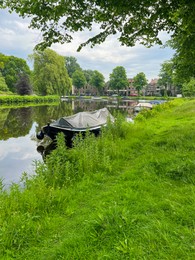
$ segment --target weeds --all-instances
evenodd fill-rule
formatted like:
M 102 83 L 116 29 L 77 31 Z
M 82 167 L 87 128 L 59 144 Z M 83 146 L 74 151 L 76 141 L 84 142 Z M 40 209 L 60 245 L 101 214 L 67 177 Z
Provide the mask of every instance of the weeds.
M 194 101 L 176 101 L 149 114 L 141 113 L 134 124 L 128 124 L 119 116 L 114 124 L 109 124 L 98 138 L 87 132 L 85 139 L 78 135 L 71 150 L 65 146 L 63 134 L 57 137 L 57 148 L 46 158 L 46 163 L 36 162 L 36 175 L 29 177 L 24 173 L 22 180 L 23 186 L 14 184 L 9 191 L 5 191 L 1 182 L 0 189 L 0 259 L 134 259 L 194 259 L 194 229 L 195 203 L 194 174 L 195 170 L 194 151 L 194 145 L 195 137 L 193 129 L 194 123 Z

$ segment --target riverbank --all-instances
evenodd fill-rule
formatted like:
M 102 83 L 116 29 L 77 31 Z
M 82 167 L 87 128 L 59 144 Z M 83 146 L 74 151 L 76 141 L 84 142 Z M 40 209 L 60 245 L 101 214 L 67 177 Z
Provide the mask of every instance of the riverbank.
M 37 175 L 30 179 L 24 174 L 23 179 L 25 188 L 21 190 L 17 185 L 13 185 L 9 193 L 2 190 L 0 196 L 0 256 L 4 259 L 143 259 L 194 259 L 195 175 L 195 163 L 194 154 L 195 134 L 194 130 L 195 100 L 178 99 L 158 106 L 137 116 L 134 124 L 125 122 L 122 117 L 118 115 L 115 125 L 109 125 L 100 138 L 89 136 L 84 140 L 75 140 L 75 148 L 67 151 L 60 136 L 58 140 L 58 147 L 47 160 L 46 164 L 37 163 Z
M 41 96 L 31 95 L 27 96 L 13 95 L 0 95 L 0 105 L 3 104 L 7 104 L 30 103 L 40 103 L 51 102 L 58 101 L 59 103 L 60 97 L 58 96 L 54 96 L 56 95 L 50 96 Z

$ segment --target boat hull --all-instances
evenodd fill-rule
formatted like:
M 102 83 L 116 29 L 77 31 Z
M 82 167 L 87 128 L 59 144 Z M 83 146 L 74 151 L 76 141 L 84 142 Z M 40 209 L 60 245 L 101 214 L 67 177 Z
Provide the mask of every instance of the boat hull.
M 90 112 L 80 112 L 74 115 L 66 117 L 59 118 L 58 120 L 46 125 L 47 126 L 43 126 L 41 132 L 38 133 L 37 136 L 38 139 L 41 140 L 43 139 L 45 135 L 49 137 L 53 140 L 55 140 L 58 134 L 59 133 L 63 133 L 65 137 L 67 147 L 72 147 L 73 141 L 76 135 L 81 134 L 85 137 L 86 132 L 88 132 L 92 133 L 96 136 L 100 135 L 101 127 L 108 125 L 107 124 L 107 122 L 108 118 L 111 122 L 115 122 L 113 117 L 110 113 L 107 108 L 103 108 L 98 110 Z
M 96 136 L 98 136 L 100 134 L 101 128 L 99 127 L 91 129 L 80 130 L 72 129 L 72 130 L 60 128 L 61 127 L 55 127 L 48 124 L 42 128 L 41 132 L 37 134 L 37 138 L 40 140 L 42 140 L 43 139 L 45 135 L 52 139 L 54 141 L 59 133 L 63 133 L 65 137 L 65 141 L 67 146 L 70 147 L 72 147 L 73 143 L 73 141 L 76 135 L 80 134 L 84 137 L 87 131 L 94 134 Z

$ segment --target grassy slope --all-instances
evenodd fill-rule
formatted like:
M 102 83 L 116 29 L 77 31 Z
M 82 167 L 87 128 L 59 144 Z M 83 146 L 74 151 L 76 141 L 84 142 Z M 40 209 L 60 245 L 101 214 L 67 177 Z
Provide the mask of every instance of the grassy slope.
M 61 188 L 47 186 L 41 177 L 33 182 L 27 181 L 28 188 L 22 193 L 14 186 L 9 196 L 3 191 L 0 198 L 2 214 L 0 244 L 2 248 L 2 259 L 47 259 L 158 259 L 195 259 L 194 232 L 195 206 L 195 190 L 194 186 L 195 178 L 195 159 L 194 155 L 195 145 L 195 101 L 186 101 L 170 106 L 164 111 L 158 112 L 154 110 L 138 116 L 137 121 L 134 125 L 123 124 L 115 135 L 105 136 L 102 145 L 100 139 L 98 146 L 87 147 L 83 146 L 83 151 L 79 148 L 72 152 L 83 172 L 83 176 L 72 184 Z M 96 160 L 96 147 L 106 147 L 104 152 L 107 157 L 107 162 L 97 159 L 98 166 L 90 165 L 92 158 Z M 58 155 L 54 155 L 56 165 L 61 165 L 59 150 Z M 39 172 L 45 172 L 45 166 L 39 165 Z M 51 169 L 52 159 L 49 164 Z

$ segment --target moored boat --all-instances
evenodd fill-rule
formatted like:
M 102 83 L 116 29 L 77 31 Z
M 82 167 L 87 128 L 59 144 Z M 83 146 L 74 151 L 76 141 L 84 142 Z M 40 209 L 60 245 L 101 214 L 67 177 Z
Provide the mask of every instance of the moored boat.
M 143 102 L 141 103 L 139 103 L 135 106 L 134 106 L 133 110 L 136 114 L 137 113 L 144 109 L 152 109 L 152 107 L 153 107 L 151 103 Z
M 88 131 L 94 134 L 95 134 L 95 136 L 99 135 L 102 126 L 106 126 L 108 120 L 114 121 L 114 119 L 107 108 L 103 108 L 98 110 L 90 112 L 80 112 L 74 115 L 66 117 L 59 118 L 59 119 L 42 127 L 41 131 L 37 134 L 37 138 L 41 140 L 43 139 L 45 135 L 50 137 L 54 141 L 57 135 L 57 134 L 61 132 L 64 133 L 67 146 L 70 147 L 72 146 L 72 141 L 75 135 L 81 132 L 84 136 L 87 130 Z

